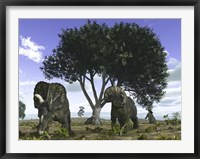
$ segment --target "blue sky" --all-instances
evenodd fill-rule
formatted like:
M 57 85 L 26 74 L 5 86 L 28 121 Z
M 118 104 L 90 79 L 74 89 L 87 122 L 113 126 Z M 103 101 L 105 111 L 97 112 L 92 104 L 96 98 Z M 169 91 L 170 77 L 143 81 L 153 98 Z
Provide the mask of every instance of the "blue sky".
M 59 41 L 58 34 L 61 33 L 61 29 L 72 28 L 76 27 L 78 28 L 86 23 L 87 19 L 19 19 L 19 97 L 26 105 L 26 114 L 37 114 L 37 110 L 34 108 L 32 99 L 33 95 L 33 91 L 35 84 L 39 81 L 47 81 L 44 77 L 39 67 L 41 67 L 44 57 L 52 54 L 52 50 L 58 45 Z M 168 86 L 166 89 L 166 96 L 162 99 L 160 103 L 154 105 L 154 112 L 155 116 L 161 116 L 165 114 L 169 114 L 174 112 L 181 111 L 181 19 L 94 19 L 99 23 L 105 23 L 109 26 L 111 26 L 115 23 L 122 22 L 134 22 L 142 26 L 147 26 L 153 29 L 153 30 L 158 36 L 167 53 L 168 53 L 167 60 L 170 75 L 168 81 Z M 87 101 L 82 92 L 78 83 L 71 84 L 71 85 L 65 82 L 58 79 L 54 79 L 48 82 L 58 82 L 62 83 L 65 87 L 68 93 L 67 94 L 70 104 L 70 108 L 71 112 L 78 112 L 79 108 L 78 107 L 82 105 L 86 107 L 85 112 L 91 112 L 91 109 L 88 105 Z M 143 118 L 146 112 L 141 106 L 137 105 L 139 118 Z M 102 110 L 102 112 L 110 112 L 110 104 L 106 104 Z M 88 92 L 92 95 L 91 89 L 89 85 L 87 85 Z M 97 78 L 96 79 L 97 88 L 101 79 Z

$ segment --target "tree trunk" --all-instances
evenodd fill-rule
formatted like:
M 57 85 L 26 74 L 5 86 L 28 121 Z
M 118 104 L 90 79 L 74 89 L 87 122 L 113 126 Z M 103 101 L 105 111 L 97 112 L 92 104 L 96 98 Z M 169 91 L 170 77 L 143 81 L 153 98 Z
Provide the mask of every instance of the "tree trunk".
M 104 75 L 102 75 L 102 85 L 100 93 L 98 98 L 94 83 L 94 78 L 95 74 L 91 71 L 90 73 L 90 77 L 89 79 L 86 75 L 82 77 L 81 75 L 79 79 L 80 80 L 78 80 L 85 96 L 88 101 L 90 106 L 91 106 L 93 113 L 92 111 L 92 116 L 85 121 L 85 124 L 89 124 L 98 125 L 102 124 L 100 120 L 100 113 L 102 108 L 105 104 L 105 101 L 102 103 L 103 94 L 105 90 L 105 87 L 108 82 L 110 78 L 106 78 L 106 76 Z M 87 92 L 85 88 L 85 79 L 87 79 L 91 84 L 94 97 L 95 101 L 96 104 L 94 104 Z
M 100 120 L 100 118 L 101 106 L 95 106 L 93 109 L 92 116 L 85 121 L 85 125 L 86 124 L 101 125 L 102 124 Z

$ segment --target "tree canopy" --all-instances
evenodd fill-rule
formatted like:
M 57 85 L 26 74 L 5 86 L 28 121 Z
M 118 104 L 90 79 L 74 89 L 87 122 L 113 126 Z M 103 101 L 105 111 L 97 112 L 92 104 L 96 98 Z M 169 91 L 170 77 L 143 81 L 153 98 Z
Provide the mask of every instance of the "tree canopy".
M 165 93 L 163 90 L 167 85 L 167 76 L 168 78 L 166 59 L 166 53 L 157 35 L 153 31 L 153 30 L 147 27 L 142 27 L 135 23 L 117 23 L 111 27 L 109 27 L 105 24 L 98 24 L 97 22 L 88 20 L 87 23 L 79 28 L 72 28 L 62 29 L 62 31 L 59 35 L 60 41 L 57 47 L 53 50 L 53 54 L 46 57 L 41 68 L 46 78 L 50 79 L 54 77 L 60 78 L 70 83 L 77 81 L 79 82 L 84 93 L 92 108 L 96 106 L 92 102 L 85 89 L 85 80 L 88 80 L 91 84 L 96 103 L 101 103 L 106 84 L 110 81 L 111 85 L 124 86 L 126 90 L 130 92 L 136 99 L 139 104 L 144 107 L 151 107 L 153 102 L 159 102 Z M 98 97 L 94 84 L 94 75 L 98 75 L 102 77 L 102 87 Z
M 115 24 L 111 29 L 110 34 L 110 38 L 113 42 L 113 46 L 112 56 L 117 62 L 113 62 L 111 66 L 108 74 L 116 80 L 118 86 L 124 85 L 126 90 L 132 93 L 132 94 L 137 100 L 139 104 L 145 107 L 151 107 L 154 102 L 159 102 L 165 93 L 163 90 L 167 85 L 167 76 L 168 78 L 166 59 L 167 54 L 166 53 L 163 46 L 162 46 L 158 37 L 150 28 L 146 27 L 141 27 L 135 23 L 121 23 L 119 24 Z

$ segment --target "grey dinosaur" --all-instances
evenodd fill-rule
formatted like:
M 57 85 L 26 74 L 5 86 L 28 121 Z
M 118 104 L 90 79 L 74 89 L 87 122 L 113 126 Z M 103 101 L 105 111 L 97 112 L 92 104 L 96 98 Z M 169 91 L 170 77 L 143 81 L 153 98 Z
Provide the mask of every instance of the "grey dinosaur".
M 58 83 L 49 83 L 41 81 L 36 84 L 34 91 L 33 97 L 34 103 L 34 107 L 38 109 L 39 124 L 38 125 L 38 133 L 41 134 L 46 130 L 48 126 L 51 121 L 57 121 L 62 124 L 60 125 L 64 128 L 70 133 L 71 131 L 71 122 L 69 104 L 66 94 L 66 91 L 63 85 Z
M 111 123 L 112 127 L 116 124 L 117 118 L 119 122 L 121 129 L 128 121 L 129 123 L 129 119 L 131 119 L 133 123 L 133 128 L 137 128 L 139 127 L 137 113 L 137 109 L 134 102 L 131 98 L 127 96 L 124 90 L 120 87 L 114 86 L 110 86 L 112 87 L 109 87 L 105 90 L 104 97 L 105 102 L 112 102 L 111 113 Z

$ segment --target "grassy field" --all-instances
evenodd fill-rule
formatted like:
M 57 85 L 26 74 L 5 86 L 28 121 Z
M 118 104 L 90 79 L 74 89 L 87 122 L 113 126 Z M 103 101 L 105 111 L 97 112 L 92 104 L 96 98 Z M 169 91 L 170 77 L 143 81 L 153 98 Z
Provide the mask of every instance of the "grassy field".
M 22 140 L 181 140 L 181 127 L 180 123 L 176 124 L 171 123 L 163 121 L 159 121 L 155 124 L 149 124 L 147 120 L 139 120 L 139 129 L 131 129 L 132 123 L 131 121 L 122 132 L 120 129 L 118 124 L 112 131 L 111 126 L 111 122 L 108 120 L 102 119 L 102 125 L 98 126 L 92 125 L 84 125 L 85 118 L 72 118 L 71 127 L 73 132 L 70 136 L 65 129 L 61 129 L 59 122 L 52 122 L 49 126 L 48 133 L 46 132 L 41 136 L 38 135 L 36 131 L 37 131 L 36 127 L 38 123 L 38 120 L 27 120 L 19 121 L 19 139 Z

